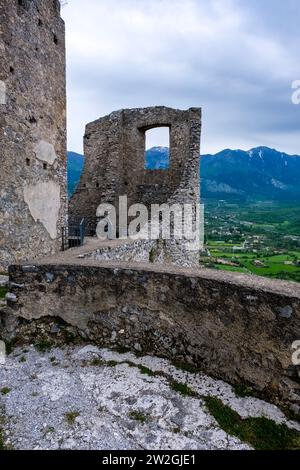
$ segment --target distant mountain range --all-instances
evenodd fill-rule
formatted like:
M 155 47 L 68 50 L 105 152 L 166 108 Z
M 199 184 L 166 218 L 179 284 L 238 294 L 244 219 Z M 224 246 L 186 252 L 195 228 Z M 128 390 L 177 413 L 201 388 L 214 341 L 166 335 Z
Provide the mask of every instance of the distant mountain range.
M 267 147 L 258 147 L 247 151 L 226 149 L 214 155 L 201 155 L 201 186 L 202 198 L 212 198 L 230 200 L 234 199 L 243 200 L 257 200 L 300 201 L 300 156 L 294 155 L 292 156 Z M 68 184 L 69 196 L 73 192 L 80 178 L 84 162 L 84 156 L 68 151 Z M 169 164 L 169 149 L 165 147 L 154 147 L 147 151 L 146 169 L 166 169 Z
M 170 163 L 169 158 L 170 154 L 169 149 L 168 147 L 154 147 L 146 151 L 147 158 L 146 161 L 146 169 L 152 170 L 163 169 L 167 169 Z

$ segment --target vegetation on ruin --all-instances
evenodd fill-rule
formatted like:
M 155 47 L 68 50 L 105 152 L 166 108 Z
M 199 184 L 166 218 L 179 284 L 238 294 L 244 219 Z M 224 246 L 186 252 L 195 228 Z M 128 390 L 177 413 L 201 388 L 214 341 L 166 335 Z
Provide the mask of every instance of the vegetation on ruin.
M 156 257 L 156 253 L 154 248 L 151 248 L 150 252 L 149 253 L 149 261 L 150 263 L 154 263 Z
M 47 338 L 40 338 L 35 344 L 35 346 L 36 350 L 43 353 L 48 351 L 51 350 L 54 345 L 52 341 Z
M 73 412 L 68 412 L 65 414 L 65 418 L 67 422 L 70 426 L 73 426 L 75 424 L 76 418 L 80 416 L 80 413 L 76 411 L 71 411 Z
M 138 365 L 138 368 L 143 375 L 147 375 L 152 377 L 156 376 L 156 373 L 154 372 L 150 369 L 149 368 L 142 365 Z
M 106 362 L 105 365 L 109 367 L 114 367 L 120 364 L 119 362 L 111 360 L 111 361 Z
M 254 396 L 255 395 L 253 390 L 251 387 L 244 384 L 237 384 L 232 388 L 234 388 L 234 392 L 237 397 L 241 397 L 241 398 L 245 397 Z
M 0 287 L 0 299 L 4 299 L 8 291 L 7 290 L 5 287 Z
M 120 354 L 125 354 L 129 352 L 132 352 L 129 348 L 124 346 L 119 345 L 112 349 L 116 352 Z
M 181 370 L 185 372 L 188 372 L 194 374 L 201 372 L 201 369 L 198 368 L 190 364 L 181 362 L 174 361 L 173 364 L 176 368 Z
M 101 366 L 105 364 L 103 360 L 102 361 L 99 357 L 95 357 L 91 360 L 90 365 L 91 365 L 96 367 Z
M 222 401 L 214 397 L 205 397 L 204 400 L 209 411 L 223 430 L 229 434 L 237 437 L 242 441 L 250 444 L 257 450 L 283 450 L 300 449 L 300 434 L 296 431 L 287 427 L 285 424 L 278 424 L 264 417 L 242 419 L 238 413 L 237 413 L 228 406 L 223 404 Z
M 178 381 L 172 381 L 170 384 L 171 389 L 179 393 L 184 396 L 190 397 L 194 397 L 198 395 L 192 390 L 189 387 L 186 383 L 176 382 Z
M 16 341 L 14 339 L 10 341 L 6 341 L 5 344 L 6 350 L 6 354 L 9 355 L 11 354 L 15 346 Z
M 134 420 L 138 421 L 143 424 L 148 421 L 149 418 L 145 414 L 140 411 L 134 410 L 129 413 L 129 417 Z

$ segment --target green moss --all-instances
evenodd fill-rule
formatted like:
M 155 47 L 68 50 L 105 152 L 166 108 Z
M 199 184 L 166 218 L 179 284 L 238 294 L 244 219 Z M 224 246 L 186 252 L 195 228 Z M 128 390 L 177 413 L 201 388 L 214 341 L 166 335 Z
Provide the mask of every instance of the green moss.
M 285 424 L 276 424 L 275 422 L 264 417 L 242 419 L 239 415 L 228 406 L 223 404 L 219 399 L 212 397 L 206 397 L 204 400 L 209 411 L 213 416 L 224 431 L 239 438 L 240 440 L 248 443 L 258 450 L 277 450 L 300 449 L 300 435 L 297 431 L 290 429 Z
M 116 361 L 112 360 L 107 362 L 106 361 L 106 366 L 110 367 L 114 367 L 120 364 L 122 364 Z
M 8 387 L 2 387 L 0 391 L 2 395 L 6 395 L 10 393 L 11 391 L 12 390 Z
M 7 288 L 3 287 L 0 287 L 0 299 L 4 299 L 8 291 Z
M 178 382 L 176 381 L 172 381 L 170 385 L 172 390 L 173 390 L 185 396 L 194 397 L 198 395 L 194 392 L 194 391 L 189 388 L 187 384 Z
M 152 247 L 149 253 L 149 261 L 150 263 L 154 263 L 156 256 L 156 250 L 153 248 Z
M 172 431 L 175 435 L 176 434 L 180 433 L 180 428 L 178 427 L 176 427 L 172 429 Z
M 103 366 L 104 364 L 103 360 L 99 359 L 101 358 L 95 357 L 91 360 L 91 364 L 90 362 L 91 365 L 96 367 L 97 366 Z
M 139 365 L 137 366 L 141 373 L 144 375 L 152 376 L 152 377 L 156 375 L 157 374 L 150 369 L 142 365 Z
M 69 412 L 65 414 L 65 418 L 68 424 L 72 426 L 73 425 L 75 424 L 75 421 L 78 416 L 80 416 L 80 413 L 75 411 L 71 412 Z
M 16 341 L 14 340 L 10 340 L 12 341 L 7 341 L 5 342 L 6 352 L 7 355 L 10 355 L 12 352 L 16 343 Z
M 52 341 L 46 338 L 43 338 L 39 340 L 35 345 L 36 350 L 43 353 L 49 351 L 53 346 L 54 345 Z
M 117 346 L 114 348 L 112 349 L 115 351 L 119 353 L 120 354 L 125 354 L 131 351 L 130 350 L 130 349 L 124 346 L 119 346 L 121 345 Z
M 19 363 L 23 363 L 27 361 L 27 360 L 25 356 L 23 356 L 19 359 Z
M 139 411 L 133 411 L 129 413 L 129 417 L 134 420 L 138 421 L 142 423 L 144 423 L 148 421 L 148 417 L 143 413 Z
M 76 344 L 76 343 L 78 339 L 77 337 L 74 333 L 67 331 L 66 330 L 64 340 L 67 345 L 69 345 Z
M 173 362 L 173 364 L 176 368 L 181 370 L 185 372 L 193 373 L 193 374 L 201 372 L 201 370 L 192 365 L 187 363 L 177 362 Z
M 254 394 L 253 389 L 249 386 L 242 384 L 238 384 L 234 386 L 234 391 L 236 396 L 241 397 L 253 396 Z

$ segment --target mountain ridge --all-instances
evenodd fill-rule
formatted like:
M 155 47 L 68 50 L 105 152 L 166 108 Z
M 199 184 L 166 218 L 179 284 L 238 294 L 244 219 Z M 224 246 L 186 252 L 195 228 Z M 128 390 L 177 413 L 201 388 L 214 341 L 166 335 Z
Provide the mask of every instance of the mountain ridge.
M 215 154 L 202 155 L 200 159 L 201 175 L 201 188 L 202 198 L 233 199 L 273 199 L 281 201 L 300 200 L 300 156 L 287 154 L 265 146 L 251 148 L 247 151 L 238 149 L 225 149 Z M 79 180 L 84 163 L 84 157 L 74 152 L 68 152 L 68 184 L 69 196 L 73 192 Z M 166 169 L 169 165 L 169 149 L 165 147 L 154 147 L 146 151 L 146 169 Z

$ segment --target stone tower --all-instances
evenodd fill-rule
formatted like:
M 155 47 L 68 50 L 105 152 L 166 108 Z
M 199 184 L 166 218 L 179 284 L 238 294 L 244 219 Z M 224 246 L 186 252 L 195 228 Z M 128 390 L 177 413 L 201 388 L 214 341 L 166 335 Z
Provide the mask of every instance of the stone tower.
M 11 263 L 53 253 L 59 249 L 61 236 L 61 229 L 67 222 L 66 164 L 66 97 L 65 74 L 65 32 L 64 23 L 60 16 L 60 2 L 56 0 L 0 0 L 0 200 L 0 268 L 5 268 Z

